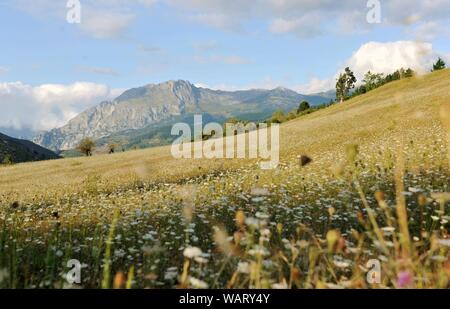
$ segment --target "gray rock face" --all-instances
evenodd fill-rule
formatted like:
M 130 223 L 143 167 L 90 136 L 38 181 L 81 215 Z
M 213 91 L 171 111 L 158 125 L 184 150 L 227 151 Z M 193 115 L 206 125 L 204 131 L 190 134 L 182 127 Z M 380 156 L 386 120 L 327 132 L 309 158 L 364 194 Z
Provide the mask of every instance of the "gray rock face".
M 169 81 L 158 85 L 153 84 L 128 90 L 113 101 L 104 102 L 83 112 L 68 122 L 66 126 L 38 134 L 33 140 L 36 143 L 52 150 L 65 150 L 75 148 L 81 139 L 88 137 L 95 139 L 102 138 L 121 131 L 141 129 L 145 127 L 176 116 L 198 113 L 208 113 L 212 115 L 220 115 L 226 117 L 238 116 L 247 114 L 270 113 L 277 109 L 291 109 L 297 106 L 300 100 L 307 99 L 313 104 L 323 103 L 327 100 L 319 96 L 303 96 L 291 90 L 280 88 L 272 90 L 253 90 L 232 92 L 218 91 L 202 88 L 198 88 L 186 81 Z
M 63 127 L 39 134 L 32 140 L 41 145 L 45 145 L 52 149 L 64 150 L 74 148 L 80 140 L 86 137 L 97 139 L 119 131 L 142 128 L 148 125 L 168 118 L 174 115 L 179 115 L 185 112 L 186 106 L 195 107 L 196 101 L 193 91 L 192 85 L 183 81 L 171 81 L 166 83 L 158 85 L 150 85 L 143 87 L 129 90 L 124 93 L 113 101 L 109 102 L 103 102 L 97 106 L 91 108 L 80 114 L 71 120 Z

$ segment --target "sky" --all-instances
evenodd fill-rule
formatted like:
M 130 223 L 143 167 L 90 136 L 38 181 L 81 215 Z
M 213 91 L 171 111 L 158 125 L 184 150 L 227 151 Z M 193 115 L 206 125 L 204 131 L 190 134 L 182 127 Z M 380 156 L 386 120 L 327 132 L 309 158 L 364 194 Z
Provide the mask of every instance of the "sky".
M 126 89 L 176 79 L 188 80 L 198 86 L 227 90 L 286 87 L 307 94 L 329 90 L 334 87 L 336 75 L 347 66 L 353 68 L 359 80 L 367 70 L 383 73 L 389 73 L 401 67 L 411 67 L 420 72 L 428 72 L 433 62 L 440 56 L 450 64 L 450 0 L 232 0 L 0 0 L 0 116 L 0 128 L 46 130 L 61 126 L 82 111 L 105 100 L 111 100 Z

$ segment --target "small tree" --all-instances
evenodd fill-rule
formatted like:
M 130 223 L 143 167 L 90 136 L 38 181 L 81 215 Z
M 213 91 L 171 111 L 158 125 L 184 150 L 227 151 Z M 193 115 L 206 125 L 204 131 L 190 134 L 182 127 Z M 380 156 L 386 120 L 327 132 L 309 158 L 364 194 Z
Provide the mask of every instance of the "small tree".
M 310 104 L 306 101 L 302 101 L 299 106 L 297 110 L 297 113 L 300 113 L 309 109 L 310 109 Z
M 336 84 L 336 96 L 338 101 L 342 103 L 342 102 L 348 98 L 349 93 L 351 89 L 355 88 L 355 85 L 357 81 L 356 77 L 355 77 L 353 72 L 351 71 L 349 67 L 347 67 L 346 69 L 345 67 L 345 72 L 340 74 Z
M 108 147 L 109 154 L 111 154 L 115 153 L 116 147 L 117 145 L 114 143 L 110 143 L 106 146 Z
M 340 74 L 336 84 L 336 101 L 340 102 L 341 103 L 345 100 L 346 96 L 346 79 L 344 74 Z
M 12 158 L 10 154 L 6 154 L 3 159 L 2 164 L 3 165 L 12 165 L 13 163 L 13 162 Z
M 364 94 L 367 92 L 366 86 L 364 85 L 360 85 L 362 86 L 357 87 L 353 93 L 352 96 L 356 96 Z
M 281 123 L 285 121 L 286 119 L 286 118 L 285 114 L 283 110 L 277 110 L 272 116 L 271 120 L 270 118 L 270 123 Z
M 366 92 L 370 91 L 382 85 L 384 78 L 383 74 L 375 73 L 371 73 L 373 72 L 369 71 L 365 74 L 363 82 L 365 89 Z
M 286 122 L 287 121 L 294 119 L 298 117 L 298 113 L 297 110 L 293 110 L 291 111 L 287 114 L 285 118 L 286 118 Z
M 348 66 L 345 70 L 345 74 L 347 78 L 346 83 L 348 91 L 349 91 L 354 88 L 357 81 L 356 77 L 355 77 L 353 72 L 351 71 L 349 67 Z
M 91 139 L 89 138 L 85 138 L 81 140 L 77 148 L 80 152 L 87 156 L 92 156 L 92 152 L 95 146 L 95 142 Z
M 442 70 L 446 68 L 446 64 L 443 59 L 439 57 L 436 63 L 433 64 L 433 71 L 432 69 L 433 73 L 435 71 Z
M 415 74 L 415 72 L 410 68 L 408 68 L 405 72 L 405 77 L 409 78 L 414 76 Z

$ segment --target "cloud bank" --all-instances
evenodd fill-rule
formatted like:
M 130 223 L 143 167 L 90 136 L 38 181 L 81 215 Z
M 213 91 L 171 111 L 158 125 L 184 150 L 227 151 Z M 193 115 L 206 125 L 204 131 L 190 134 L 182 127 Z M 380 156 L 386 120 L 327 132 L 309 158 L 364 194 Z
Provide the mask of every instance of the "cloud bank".
M 189 14 L 189 19 L 208 26 L 230 31 L 240 30 L 244 28 L 247 23 L 257 20 L 266 22 L 268 31 L 277 34 L 283 34 L 287 33 L 295 35 L 301 38 L 310 38 L 326 33 L 341 33 L 354 32 L 358 29 L 363 30 L 374 26 L 367 22 L 368 6 L 368 1 L 343 0 L 339 1 L 319 0 L 256 0 L 252 1 L 232 0 L 160 0 L 173 7 Z M 431 1 L 415 0 L 390 0 L 381 2 L 381 26 L 392 26 L 417 27 L 417 36 L 422 35 L 426 32 L 426 37 L 433 36 L 437 33 L 441 33 L 445 28 L 444 21 L 450 19 L 450 0 L 435 0 Z
M 260 89 L 272 89 L 281 86 L 288 87 L 302 94 L 312 94 L 326 91 L 334 89 L 337 76 L 348 66 L 353 70 L 358 80 L 361 81 L 367 71 L 389 74 L 401 68 L 411 68 L 421 74 L 425 73 L 430 71 L 433 63 L 440 56 L 450 64 L 450 54 L 445 54 L 435 50 L 432 44 L 428 43 L 412 41 L 396 41 L 394 42 L 369 42 L 362 45 L 359 49 L 352 53 L 351 57 L 343 61 L 341 65 L 335 74 L 324 79 L 317 77 L 313 77 L 306 83 L 301 85 L 289 83 L 289 81 L 282 81 L 276 80 L 269 76 L 260 81 L 241 86 L 231 85 L 214 85 L 198 84 L 204 87 L 220 90 L 228 90 L 233 91 L 238 90 L 259 88 Z
M 255 0 L 249 1 L 235 0 L 82 0 L 82 22 L 79 26 L 84 33 L 93 37 L 102 39 L 120 36 L 130 26 L 137 16 L 137 11 L 143 9 L 150 9 L 156 4 L 162 5 L 176 12 L 188 21 L 227 31 L 244 31 L 247 25 L 256 21 L 265 24 L 266 31 L 275 34 L 291 34 L 303 39 L 319 36 L 325 33 L 337 33 L 342 34 L 370 29 L 374 25 L 367 22 L 368 6 L 368 1 L 342 0 L 338 1 L 322 0 Z M 405 27 L 409 35 L 416 39 L 427 39 L 449 31 L 446 22 L 450 17 L 450 0 L 390 0 L 380 1 L 381 9 L 381 22 L 378 26 L 388 26 Z M 28 1 L 24 0 L 5 0 L 5 3 L 39 16 L 46 16 L 50 15 L 61 19 L 65 18 L 67 10 L 65 6 L 65 1 L 43 0 Z
M 356 51 L 352 55 L 344 64 L 334 76 L 326 79 L 312 78 L 309 83 L 296 87 L 296 90 L 305 93 L 315 93 L 328 90 L 333 89 L 339 72 L 348 66 L 354 71 L 355 75 L 360 82 L 363 78 L 365 73 L 369 71 L 380 73 L 389 74 L 400 68 L 411 68 L 420 74 L 429 72 L 434 61 L 435 62 L 439 56 L 450 62 L 450 57 L 433 49 L 433 45 L 429 43 L 410 41 L 398 41 L 394 42 L 369 42 L 364 44 Z
M 69 85 L 53 84 L 46 84 L 34 87 L 20 82 L 13 82 L 9 83 L 0 83 L 0 108 L 2 112 L 0 114 L 0 127 L 12 128 L 17 130 L 24 129 L 30 129 L 34 131 L 47 130 L 64 125 L 69 120 L 82 111 L 103 101 L 117 97 L 122 90 L 118 89 L 112 89 L 104 85 L 84 82 L 77 82 Z

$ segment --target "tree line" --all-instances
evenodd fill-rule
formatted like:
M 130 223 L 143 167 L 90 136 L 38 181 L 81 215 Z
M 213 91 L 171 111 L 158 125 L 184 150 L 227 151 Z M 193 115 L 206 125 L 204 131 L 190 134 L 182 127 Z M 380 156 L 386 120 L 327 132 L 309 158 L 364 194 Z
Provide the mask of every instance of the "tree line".
M 364 75 L 364 79 L 362 81 L 362 85 L 356 87 L 357 80 L 352 70 L 348 66 L 339 76 L 336 83 L 336 101 L 341 103 L 349 99 L 359 95 L 364 94 L 388 83 L 405 78 L 409 78 L 414 76 L 415 72 L 410 68 L 405 69 L 401 68 L 390 74 L 376 73 L 369 71 Z M 439 58 L 433 65 L 432 72 L 442 70 L 446 68 L 446 64 L 442 58 Z

